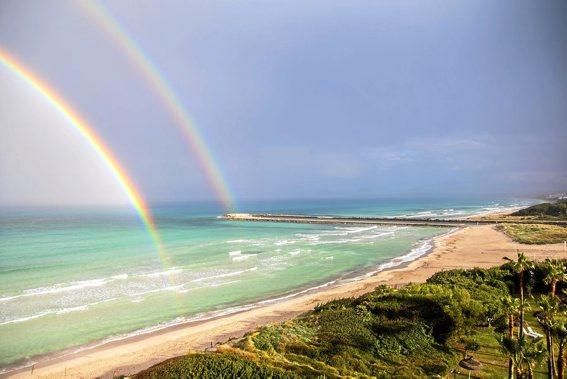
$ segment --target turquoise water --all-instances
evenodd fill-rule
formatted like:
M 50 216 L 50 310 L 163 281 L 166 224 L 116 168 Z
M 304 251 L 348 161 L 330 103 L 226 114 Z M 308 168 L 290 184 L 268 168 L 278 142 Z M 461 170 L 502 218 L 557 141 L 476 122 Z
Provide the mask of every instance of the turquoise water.
M 75 209 L 3 209 L 0 214 L 0 338 L 0 366 L 28 364 L 36 360 L 36 356 L 93 342 L 146 332 L 195 318 L 230 312 L 270 299 L 283 297 L 336 280 L 355 277 L 410 260 L 426 252 L 430 246 L 429 239 L 448 229 L 427 227 L 366 226 L 362 227 L 268 223 L 229 222 L 217 219 L 222 210 L 206 204 L 164 206 L 153 209 L 165 247 L 166 258 L 159 258 L 147 234 L 134 214 L 128 209 L 79 210 Z M 405 200 L 253 202 L 239 204 L 239 211 L 317 214 L 435 217 L 460 217 L 476 213 L 531 203 L 526 201 Z

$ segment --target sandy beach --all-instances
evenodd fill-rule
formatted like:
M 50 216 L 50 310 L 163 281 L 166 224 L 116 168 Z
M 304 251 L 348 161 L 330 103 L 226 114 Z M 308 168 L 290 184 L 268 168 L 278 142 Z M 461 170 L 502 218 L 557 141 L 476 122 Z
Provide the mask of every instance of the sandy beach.
M 547 245 L 524 245 L 513 242 L 505 235 L 495 230 L 493 226 L 483 225 L 463 228 L 451 234 L 439 237 L 434 240 L 434 247 L 429 254 L 414 261 L 404 267 L 382 272 L 362 280 L 328 287 L 281 301 L 264 305 L 245 311 L 208 320 L 180 325 L 149 334 L 110 343 L 101 346 L 36 364 L 33 368 L 33 374 L 31 367 L 6 374 L 2 377 L 33 378 L 66 378 L 108 377 L 133 374 L 166 359 L 184 354 L 190 351 L 206 349 L 232 338 L 238 338 L 258 326 L 290 319 L 313 308 L 316 304 L 326 302 L 337 298 L 359 296 L 382 284 L 396 286 L 414 282 L 423 282 L 433 274 L 437 272 L 456 268 L 489 267 L 502 264 L 504 256 L 514 257 L 518 249 L 532 259 L 543 260 L 548 257 L 559 258 L 567 258 L 563 244 Z

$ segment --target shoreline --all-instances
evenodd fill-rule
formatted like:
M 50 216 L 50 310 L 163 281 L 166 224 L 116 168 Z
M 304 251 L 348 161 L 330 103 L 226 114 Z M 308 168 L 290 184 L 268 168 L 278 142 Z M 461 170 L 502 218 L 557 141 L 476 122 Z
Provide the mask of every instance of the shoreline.
M 538 251 L 538 259 L 543 259 L 553 252 L 553 256 L 558 257 L 557 251 L 566 258 L 562 244 L 534 246 L 525 246 L 513 242 L 490 225 L 462 227 L 426 240 L 432 242 L 432 247 L 412 260 L 403 261 L 394 267 L 389 267 L 349 279 L 338 279 L 274 299 L 269 299 L 239 307 L 233 312 L 225 313 L 232 308 L 222 310 L 223 314 L 213 315 L 205 319 L 190 320 L 146 333 L 108 342 L 102 341 L 57 353 L 50 360 L 49 355 L 34 365 L 33 376 L 52 377 L 67 375 L 71 377 L 113 376 L 133 374 L 162 361 L 195 350 L 204 350 L 232 338 L 237 338 L 261 325 L 290 319 L 310 310 L 318 304 L 338 298 L 359 296 L 373 290 L 376 286 L 384 284 L 396 287 L 410 283 L 424 281 L 435 272 L 456 268 L 488 267 L 503 263 L 502 254 L 515 254 L 516 248 Z M 31 365 L 3 373 L 0 377 L 30 377 Z M 490 257 L 485 257 L 482 248 L 488 248 L 498 255 Z M 469 257 L 466 251 L 477 249 Z M 402 256 L 383 263 L 388 264 Z M 405 255 L 410 255 L 415 248 Z
M 204 312 L 190 316 L 183 320 L 177 322 L 173 319 L 170 323 L 159 324 L 133 331 L 127 334 L 112 336 L 80 345 L 33 357 L 27 362 L 15 362 L 2 369 L 6 371 L 0 371 L 0 378 L 6 377 L 30 370 L 32 366 L 41 366 L 63 361 L 70 357 L 82 354 L 88 354 L 125 343 L 132 343 L 154 335 L 164 334 L 168 332 L 193 326 L 238 314 L 270 305 L 274 305 L 292 299 L 330 289 L 339 288 L 346 284 L 359 282 L 387 271 L 406 267 L 414 261 L 431 253 L 435 247 L 435 239 L 450 235 L 459 231 L 462 227 L 453 227 L 448 231 L 432 237 L 423 238 L 415 242 L 413 248 L 403 255 L 392 258 L 375 266 L 349 272 L 338 276 L 333 279 L 308 286 L 299 287 L 291 291 L 258 300 L 250 303 L 238 305 L 230 305 L 222 309 Z

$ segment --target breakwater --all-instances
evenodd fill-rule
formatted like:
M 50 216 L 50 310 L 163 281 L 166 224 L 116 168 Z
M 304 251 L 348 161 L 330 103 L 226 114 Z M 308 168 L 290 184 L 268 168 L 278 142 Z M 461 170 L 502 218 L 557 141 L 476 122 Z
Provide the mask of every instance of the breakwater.
M 222 219 L 234 221 L 278 222 L 291 223 L 355 225 L 389 225 L 414 226 L 462 227 L 476 225 L 493 225 L 505 223 L 539 223 L 565 225 L 565 223 L 560 221 L 520 220 L 512 220 L 500 219 L 496 220 L 484 219 L 444 219 L 422 218 L 382 217 L 363 217 L 341 216 L 304 215 L 284 214 L 262 214 L 240 213 L 229 213 L 219 217 Z

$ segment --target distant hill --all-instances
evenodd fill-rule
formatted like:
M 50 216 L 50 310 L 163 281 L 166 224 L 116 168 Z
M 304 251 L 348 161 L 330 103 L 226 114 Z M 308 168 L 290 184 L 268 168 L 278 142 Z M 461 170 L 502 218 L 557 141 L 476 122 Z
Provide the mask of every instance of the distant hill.
M 552 217 L 564 219 L 567 219 L 567 200 L 560 200 L 554 203 L 544 203 L 535 205 L 518 211 L 511 214 L 513 216 L 527 216 L 548 217 Z

